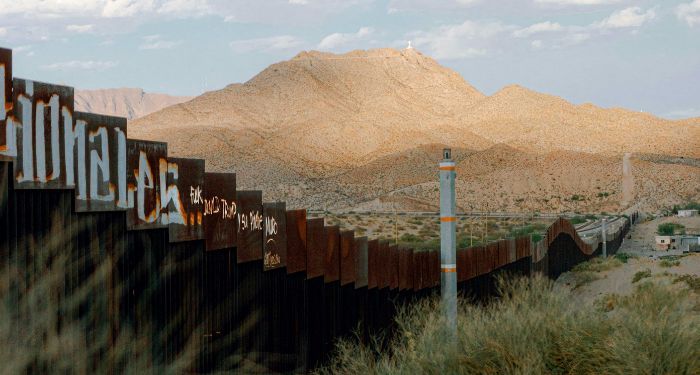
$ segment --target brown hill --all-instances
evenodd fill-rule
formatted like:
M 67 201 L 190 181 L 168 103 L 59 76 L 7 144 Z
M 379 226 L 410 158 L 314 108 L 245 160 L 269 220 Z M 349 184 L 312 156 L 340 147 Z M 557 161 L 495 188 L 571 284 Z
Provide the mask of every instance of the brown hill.
M 620 109 L 602 109 L 589 104 L 577 106 L 553 96 L 538 93 L 512 85 L 486 98 L 457 74 L 415 50 L 378 49 L 337 55 L 317 52 L 303 52 L 290 60 L 272 65 L 244 84 L 235 84 L 167 108 L 130 123 L 131 137 L 168 141 L 170 150 L 176 155 L 206 158 L 208 171 L 235 171 L 243 188 L 263 188 L 267 199 L 286 199 L 292 207 L 307 206 L 312 208 L 379 207 L 382 199 L 406 202 L 406 207 L 431 206 L 436 200 L 435 167 L 441 145 L 449 144 L 460 157 L 460 205 L 470 208 L 487 196 L 499 207 L 547 211 L 569 208 L 615 210 L 623 153 L 629 152 L 700 159 L 700 119 L 670 121 Z M 684 176 L 689 186 L 698 186 L 698 168 L 666 164 L 665 169 L 656 171 L 657 163 L 639 161 L 636 172 L 643 175 L 656 169 L 649 186 L 659 187 L 658 176 Z M 699 198 L 700 191 L 685 187 L 672 187 L 660 201 Z M 566 202 L 574 195 L 594 196 L 607 192 L 607 199 Z
M 181 103 L 191 99 L 191 97 L 172 96 L 164 94 L 150 93 L 145 93 L 142 89 L 136 88 L 121 88 L 119 89 L 81 90 L 76 90 L 75 95 L 75 109 L 79 111 L 125 117 L 129 120 L 144 116 L 172 105 Z
M 672 121 L 658 118 L 646 113 L 634 112 L 623 109 L 603 109 L 590 104 L 574 105 L 558 97 L 535 92 L 513 84 L 504 88 L 495 94 L 484 99 L 471 108 L 462 120 L 475 133 L 494 142 L 505 143 L 539 152 L 560 149 L 583 152 L 591 152 L 618 155 L 628 152 L 646 153 L 650 152 L 671 155 L 700 157 L 700 119 L 691 119 L 683 121 Z

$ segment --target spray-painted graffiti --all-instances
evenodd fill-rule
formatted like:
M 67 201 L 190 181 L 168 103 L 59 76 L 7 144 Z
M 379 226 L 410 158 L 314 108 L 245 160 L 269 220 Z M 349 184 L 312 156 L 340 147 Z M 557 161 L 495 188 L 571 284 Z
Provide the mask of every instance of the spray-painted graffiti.
M 236 221 L 238 213 L 236 201 L 236 175 L 231 173 L 205 173 L 205 179 L 206 193 L 204 196 L 204 204 L 205 208 L 204 215 L 205 226 L 206 248 L 208 251 L 236 247 L 237 237 L 237 232 Z
M 286 219 L 286 206 L 284 202 L 278 202 L 276 203 L 267 203 L 263 204 L 264 227 L 263 249 L 264 257 L 264 267 L 266 270 L 286 266 L 287 246 Z
M 169 224 L 169 241 L 174 242 L 204 239 L 204 225 L 203 221 L 204 207 L 204 201 L 202 195 L 205 188 L 205 161 L 200 159 L 168 158 L 167 162 L 160 161 L 161 184 L 165 176 L 167 183 L 167 190 L 161 199 L 163 207 L 162 220 Z M 164 189 L 160 188 L 162 195 Z M 167 168 L 163 165 L 167 164 Z
M 65 130 L 65 146 L 66 182 L 67 186 L 75 186 L 76 202 L 75 206 L 77 211 L 106 211 L 126 209 L 128 205 L 127 186 L 126 176 L 127 172 L 126 147 L 127 140 L 126 125 L 126 119 L 123 118 L 76 112 L 74 116 L 74 126 L 67 126 Z
M 12 120 L 12 50 L 0 48 L 0 160 L 12 160 L 16 155 L 16 139 L 14 133 L 14 126 Z
M 237 206 L 238 210 L 237 217 L 237 237 L 238 242 L 237 261 L 240 263 L 262 259 L 263 238 L 262 231 L 263 227 L 262 204 L 262 191 L 237 191 Z
M 67 164 L 65 158 L 67 147 L 65 133 L 73 127 L 73 88 L 14 78 L 13 83 L 13 113 L 12 124 L 15 135 L 15 144 L 8 148 L 16 149 L 15 178 L 15 186 L 19 189 L 36 188 L 40 189 L 63 188 L 73 188 L 74 184 L 69 185 L 66 179 L 73 166 Z
M 167 165 L 167 143 L 127 139 L 127 168 L 128 198 L 127 227 L 131 230 L 165 228 L 168 224 L 160 220 L 161 206 L 161 183 L 158 169 L 162 161 Z

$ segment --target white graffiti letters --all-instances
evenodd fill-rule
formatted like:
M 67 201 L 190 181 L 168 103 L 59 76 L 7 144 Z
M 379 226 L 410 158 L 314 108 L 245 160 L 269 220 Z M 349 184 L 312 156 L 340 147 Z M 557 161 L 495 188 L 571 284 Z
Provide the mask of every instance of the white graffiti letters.
M 276 235 L 278 231 L 278 225 L 274 217 L 267 216 L 269 217 L 265 217 L 265 236 L 267 237 Z
M 222 219 L 227 220 L 236 219 L 237 210 L 236 203 L 232 201 L 233 202 L 228 202 L 227 200 L 219 198 L 218 196 L 215 196 L 210 199 L 202 199 L 205 207 L 204 216 L 211 215 L 221 213 Z
M 187 225 L 187 220 L 186 219 L 187 215 L 180 199 L 180 193 L 176 183 L 179 177 L 177 164 L 168 162 L 164 159 L 160 159 L 159 166 L 160 187 L 162 207 L 166 210 L 162 215 L 161 224 L 168 224 L 173 223 Z M 167 178 L 166 173 L 172 176 L 174 182 L 171 184 L 167 184 Z M 172 208 L 169 208 L 170 203 L 172 203 Z
M 247 214 L 238 214 L 238 228 L 239 232 L 248 230 L 251 231 L 260 231 L 264 228 L 262 228 L 263 217 L 259 211 L 252 211 Z
M 95 200 L 110 201 L 114 201 L 114 192 L 110 186 L 110 174 L 109 151 L 109 144 L 107 136 L 107 129 L 104 127 L 99 127 L 98 131 L 89 135 L 89 139 L 90 143 L 94 143 L 96 137 L 99 137 L 101 142 L 100 153 L 94 149 L 90 151 L 90 199 Z M 102 177 L 100 185 L 106 185 L 106 188 L 109 192 L 103 195 L 98 193 L 98 173 L 101 173 Z
M 154 185 L 153 174 L 149 163 L 148 162 L 146 152 L 141 151 L 139 157 L 139 162 L 138 171 L 136 177 L 137 205 L 137 215 L 140 220 L 146 223 L 152 223 L 156 221 L 159 215 L 160 209 L 159 199 L 157 199 L 156 207 L 146 215 L 145 208 L 145 195 L 146 189 L 153 189 Z
M 192 204 L 200 204 L 204 203 L 204 201 L 202 197 L 202 190 L 200 186 L 194 187 L 190 186 L 190 199 Z

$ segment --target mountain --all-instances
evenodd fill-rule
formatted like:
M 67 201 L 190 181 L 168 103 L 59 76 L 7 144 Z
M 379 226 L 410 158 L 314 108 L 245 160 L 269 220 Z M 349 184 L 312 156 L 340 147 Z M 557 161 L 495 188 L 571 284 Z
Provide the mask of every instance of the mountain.
M 163 94 L 151 93 L 147 93 L 138 88 L 120 88 L 118 89 L 84 90 L 76 90 L 75 95 L 75 109 L 79 111 L 103 114 L 124 117 L 130 120 L 141 117 L 160 110 L 166 107 L 193 99 L 191 97 L 173 96 Z
M 286 200 L 291 207 L 328 208 L 382 208 L 386 202 L 406 208 L 431 207 L 436 201 L 436 164 L 441 148 L 448 144 L 454 150 L 459 163 L 458 206 L 475 208 L 488 195 L 499 209 L 524 209 L 541 211 L 619 209 L 622 154 L 659 155 L 659 159 L 700 159 L 700 119 L 672 121 L 622 109 L 603 109 L 590 104 L 575 105 L 555 96 L 538 93 L 519 86 L 509 86 L 490 96 L 483 95 L 456 73 L 414 49 L 379 49 L 338 54 L 304 51 L 288 61 L 273 64 L 247 82 L 204 94 L 187 102 L 177 104 L 129 123 L 130 137 L 168 141 L 169 151 L 178 156 L 206 158 L 207 170 L 236 172 L 242 188 L 264 189 L 265 199 Z M 659 162 L 633 157 L 634 170 L 641 177 L 635 194 L 662 192 L 665 196 L 644 200 L 650 209 L 674 200 L 700 199 L 700 169 L 692 165 Z M 662 177 L 674 178 L 681 175 L 685 182 L 668 188 Z M 569 199 L 574 195 L 593 196 L 592 200 Z

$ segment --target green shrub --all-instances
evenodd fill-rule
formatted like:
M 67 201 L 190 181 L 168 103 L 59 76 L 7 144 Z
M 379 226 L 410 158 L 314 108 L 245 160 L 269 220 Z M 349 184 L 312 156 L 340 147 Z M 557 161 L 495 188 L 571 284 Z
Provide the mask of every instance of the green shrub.
M 671 222 L 669 223 L 663 223 L 658 225 L 657 230 L 657 234 L 669 236 L 677 233 L 680 234 L 685 234 L 685 227 L 680 224 Z
M 649 269 L 644 269 L 646 270 L 639 271 L 634 274 L 632 281 L 632 283 L 636 283 L 642 279 L 651 277 L 651 270 Z
M 616 253 L 614 256 L 614 258 L 622 262 L 623 263 L 627 263 L 629 259 L 633 259 L 638 257 L 637 256 L 633 254 L 627 253 Z
M 700 276 L 697 276 L 689 274 L 684 274 L 677 277 L 673 280 L 673 283 L 685 282 L 689 288 L 697 293 L 700 293 Z
M 676 260 L 662 259 L 659 264 L 660 267 L 668 268 L 678 266 L 680 265 L 680 261 L 678 260 Z
M 574 216 L 569 220 L 571 224 L 576 225 L 581 224 L 586 222 L 586 220 L 584 217 L 580 216 Z

